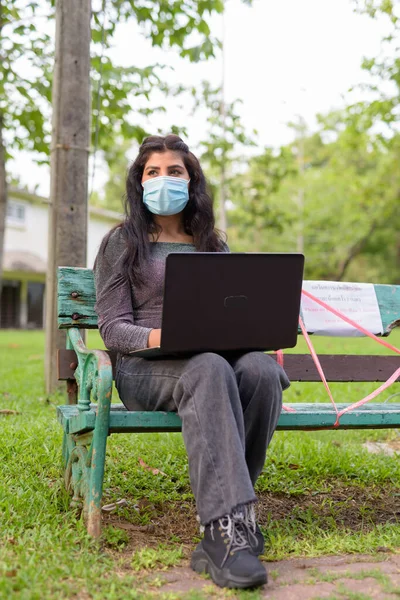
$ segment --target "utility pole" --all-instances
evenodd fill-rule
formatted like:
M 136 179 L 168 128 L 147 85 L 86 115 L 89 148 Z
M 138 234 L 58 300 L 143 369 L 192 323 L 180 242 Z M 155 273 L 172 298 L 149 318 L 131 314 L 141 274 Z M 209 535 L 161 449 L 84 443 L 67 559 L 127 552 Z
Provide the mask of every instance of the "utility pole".
M 222 37 L 221 41 L 222 63 L 221 90 L 221 106 L 220 111 L 222 130 L 222 148 L 221 159 L 220 182 L 220 213 L 219 226 L 221 230 L 225 232 L 227 228 L 226 211 L 226 153 L 225 149 L 226 133 L 226 116 L 225 93 L 225 0 L 224 2 L 222 17 Z
M 46 389 L 49 394 L 57 387 L 56 356 L 57 348 L 65 348 L 65 335 L 57 329 L 57 267 L 64 265 L 86 267 L 88 196 L 88 164 L 90 137 L 90 123 L 91 107 L 90 82 L 91 0 L 56 0 L 56 32 L 55 61 L 53 87 L 53 104 L 49 225 L 48 265 L 46 284 Z
M 1 297 L 2 284 L 3 262 L 5 229 L 5 227 L 7 208 L 7 190 L 6 167 L 6 158 L 3 140 L 3 132 L 4 120 L 3 115 L 0 110 L 0 299 Z M 4 25 L 3 16 L 3 9 L 1 0 L 0 1 L 0 61 L 4 58 L 1 54 L 2 46 L 2 30 Z M 1 321 L 1 304 L 0 306 L 0 323 Z
M 303 117 L 299 115 L 299 124 L 297 129 L 298 135 L 298 163 L 300 178 L 300 187 L 297 194 L 298 216 L 297 252 L 302 253 L 304 252 L 304 181 L 305 161 L 304 156 L 305 152 L 304 147 L 304 141 L 306 128 L 306 124 Z
M 5 230 L 5 225 L 7 210 L 7 184 L 5 162 L 6 161 L 5 154 L 5 149 L 3 143 L 3 117 L 0 111 L 0 297 L 1 299 L 3 264 Z M 1 321 L 1 304 L 0 306 L 0 323 Z M 1 20 L 0 22 L 0 32 L 1 30 Z

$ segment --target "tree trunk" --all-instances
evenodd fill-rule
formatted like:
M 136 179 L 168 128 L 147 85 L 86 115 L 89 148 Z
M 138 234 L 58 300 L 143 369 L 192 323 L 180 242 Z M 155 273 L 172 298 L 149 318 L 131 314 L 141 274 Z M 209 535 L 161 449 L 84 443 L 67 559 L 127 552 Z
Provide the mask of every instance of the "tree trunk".
M 221 43 L 222 63 L 221 92 L 220 112 L 222 131 L 222 151 L 220 177 L 220 191 L 219 198 L 220 196 L 219 217 L 219 229 L 225 232 L 227 228 L 226 209 L 226 151 L 225 147 L 226 137 L 226 115 L 225 92 L 225 0 L 223 0 L 222 25 L 222 36 Z
M 51 156 L 51 182 L 49 216 L 49 238 L 48 267 L 46 283 L 46 389 L 49 394 L 57 387 L 57 377 L 56 360 L 57 348 L 65 347 L 65 337 L 57 327 L 57 267 L 62 266 L 86 267 L 88 195 L 88 160 L 90 137 L 90 115 L 91 111 L 90 84 L 90 30 L 91 4 L 90 0 L 56 0 L 56 37 L 55 64 L 53 86 L 53 110 Z

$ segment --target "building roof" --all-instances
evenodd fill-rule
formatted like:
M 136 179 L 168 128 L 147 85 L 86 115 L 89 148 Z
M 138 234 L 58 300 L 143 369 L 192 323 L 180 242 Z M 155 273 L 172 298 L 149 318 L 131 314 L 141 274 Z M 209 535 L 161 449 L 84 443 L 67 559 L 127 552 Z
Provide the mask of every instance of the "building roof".
M 47 265 L 38 255 L 25 251 L 8 251 L 4 253 L 3 262 L 3 271 L 22 271 L 37 272 L 41 273 L 46 271 Z

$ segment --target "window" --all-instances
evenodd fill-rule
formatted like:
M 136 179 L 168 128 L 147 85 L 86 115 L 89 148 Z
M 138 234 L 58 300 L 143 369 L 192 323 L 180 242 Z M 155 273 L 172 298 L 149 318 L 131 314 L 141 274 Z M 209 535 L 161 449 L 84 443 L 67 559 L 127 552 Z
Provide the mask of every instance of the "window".
M 19 203 L 13 201 L 9 201 L 7 205 L 7 221 L 11 223 L 18 224 L 24 224 L 25 222 L 26 209 L 25 204 Z

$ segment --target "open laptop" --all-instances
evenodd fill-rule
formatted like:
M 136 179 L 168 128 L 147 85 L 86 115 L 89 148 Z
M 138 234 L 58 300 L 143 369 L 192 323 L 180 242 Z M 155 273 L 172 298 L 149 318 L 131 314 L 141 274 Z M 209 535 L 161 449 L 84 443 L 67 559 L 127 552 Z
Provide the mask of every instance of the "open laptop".
M 166 260 L 162 322 L 161 343 L 159 347 L 131 351 L 131 355 L 147 358 L 187 355 L 209 351 L 219 353 L 245 352 L 254 350 L 271 351 L 295 346 L 297 342 L 298 324 L 304 264 L 303 254 L 281 253 L 170 253 Z

